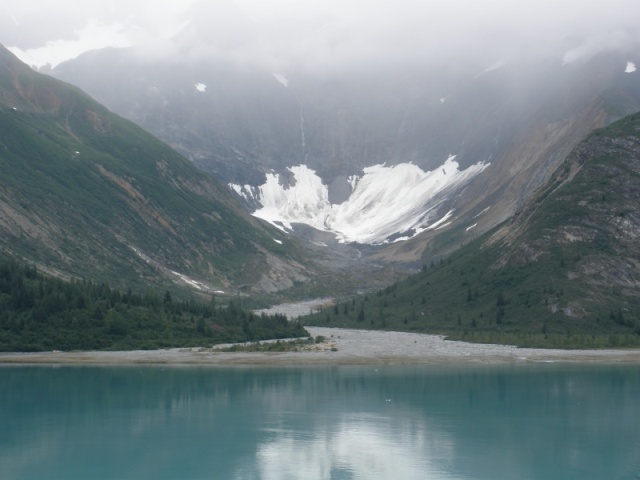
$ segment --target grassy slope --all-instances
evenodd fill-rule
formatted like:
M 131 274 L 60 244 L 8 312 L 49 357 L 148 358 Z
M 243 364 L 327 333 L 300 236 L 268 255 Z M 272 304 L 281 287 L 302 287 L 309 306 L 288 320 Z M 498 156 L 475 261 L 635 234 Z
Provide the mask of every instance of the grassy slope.
M 66 274 L 107 281 L 118 285 L 131 284 L 145 286 L 150 283 L 167 284 L 158 275 L 165 267 L 194 277 L 219 288 L 230 283 L 255 284 L 267 269 L 266 255 L 285 256 L 293 247 L 284 236 L 265 227 L 247 215 L 218 183 L 198 170 L 188 161 L 132 123 L 114 115 L 74 87 L 33 72 L 2 48 L 0 52 L 0 193 L 0 248 Z M 134 248 L 153 260 L 146 261 L 134 252 Z
M 510 343 L 526 346 L 594 347 L 624 345 L 640 345 L 640 272 L 640 252 L 637 241 L 640 224 L 640 138 L 640 116 L 634 115 L 596 133 L 577 147 L 550 182 L 515 218 L 435 265 L 426 266 L 422 272 L 377 293 L 355 298 L 305 320 L 307 324 L 327 325 L 445 333 L 453 337 L 479 341 Z

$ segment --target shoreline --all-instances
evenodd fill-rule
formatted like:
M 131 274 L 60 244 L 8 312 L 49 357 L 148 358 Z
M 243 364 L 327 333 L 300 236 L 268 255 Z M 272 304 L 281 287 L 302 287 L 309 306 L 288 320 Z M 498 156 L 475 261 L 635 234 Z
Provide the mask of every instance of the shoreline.
M 478 344 L 447 340 L 442 336 L 416 333 L 358 330 L 316 327 L 305 327 L 313 337 L 322 336 L 326 339 L 321 348 L 297 352 L 222 352 L 219 345 L 213 348 L 179 348 L 159 350 L 64 352 L 0 353 L 0 366 L 15 365 L 150 365 L 222 366 L 280 366 L 383 365 L 428 365 L 563 363 L 640 363 L 640 349 L 578 350 L 532 349 L 504 345 Z

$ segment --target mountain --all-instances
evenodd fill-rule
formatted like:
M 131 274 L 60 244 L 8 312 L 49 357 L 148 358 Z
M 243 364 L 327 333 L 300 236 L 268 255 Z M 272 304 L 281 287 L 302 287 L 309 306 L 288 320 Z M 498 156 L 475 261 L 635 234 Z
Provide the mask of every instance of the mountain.
M 308 324 L 408 330 L 446 333 L 455 338 L 532 346 L 536 345 L 574 347 L 640 345 L 640 188 L 640 114 L 634 114 L 595 132 L 577 145 L 551 178 L 511 219 L 445 259 L 424 266 L 423 271 L 374 294 L 355 298 L 312 317 Z
M 248 214 L 226 187 L 198 169 L 189 161 L 133 123 L 115 115 L 77 88 L 33 71 L 0 46 L 0 251 L 38 265 L 41 269 L 66 277 L 77 277 L 108 282 L 114 286 L 135 286 L 140 289 L 152 286 L 178 284 L 206 292 L 243 290 L 256 292 L 273 291 L 305 279 L 312 270 L 311 262 L 299 263 L 299 247 L 286 236 Z
M 605 52 L 584 60 L 562 63 L 563 51 L 549 57 L 524 57 L 517 59 L 413 66 L 353 68 L 332 72 L 316 72 L 293 64 L 285 71 L 215 55 L 191 39 L 203 37 L 196 32 L 205 25 L 192 21 L 176 42 L 176 51 L 144 55 L 134 49 L 112 49 L 90 52 L 54 68 L 51 74 L 81 87 L 116 112 L 146 128 L 238 193 L 251 212 L 290 233 L 308 235 L 302 224 L 335 236 L 337 242 L 383 246 L 365 251 L 374 253 L 377 260 L 421 263 L 423 259 L 451 251 L 507 219 L 545 182 L 574 146 L 592 130 L 640 109 L 640 74 L 626 67 L 640 59 L 634 50 Z

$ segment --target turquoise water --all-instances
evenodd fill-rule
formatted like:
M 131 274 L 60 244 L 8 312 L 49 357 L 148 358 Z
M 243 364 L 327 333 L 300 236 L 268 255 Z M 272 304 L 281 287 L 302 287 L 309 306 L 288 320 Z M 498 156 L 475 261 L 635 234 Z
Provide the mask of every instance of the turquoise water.
M 0 367 L 0 479 L 66 480 L 121 479 L 459 479 L 640 479 L 640 366 L 570 366 L 554 365 L 419 367 L 234 368 L 86 367 Z

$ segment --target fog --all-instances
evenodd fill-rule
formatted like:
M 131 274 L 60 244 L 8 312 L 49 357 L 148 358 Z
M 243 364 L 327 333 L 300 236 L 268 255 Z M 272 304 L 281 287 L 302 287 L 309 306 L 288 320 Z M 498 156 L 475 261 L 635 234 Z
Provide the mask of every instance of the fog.
M 29 0 L 0 0 L 0 41 L 26 62 L 36 66 L 55 65 L 89 50 L 107 47 L 135 47 L 142 56 L 176 55 L 207 58 L 219 57 L 238 62 L 260 63 L 276 72 L 301 67 L 322 72 L 373 66 L 396 68 L 425 64 L 464 64 L 470 62 L 486 68 L 502 63 L 549 56 L 561 63 L 576 62 L 608 50 L 637 48 L 640 44 L 640 3 L 635 0 L 563 0 L 559 2 L 550 0 L 456 0 L 438 1 L 406 0 L 219 0 L 212 1 L 88 0 Z

